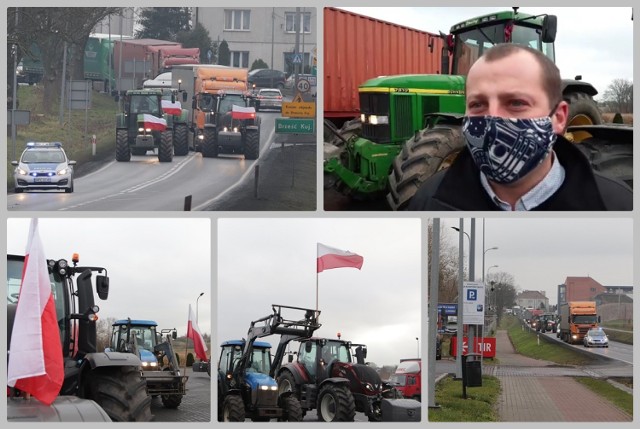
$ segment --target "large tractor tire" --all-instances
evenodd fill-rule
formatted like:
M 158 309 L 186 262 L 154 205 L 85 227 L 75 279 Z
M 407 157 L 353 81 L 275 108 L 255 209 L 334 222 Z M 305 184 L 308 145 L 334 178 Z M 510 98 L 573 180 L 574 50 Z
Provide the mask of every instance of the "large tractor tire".
M 355 135 L 360 136 L 362 131 L 362 123 L 359 117 L 345 122 L 339 130 L 337 130 L 340 135 L 344 140 L 348 140 Z M 335 135 L 333 131 L 326 130 L 326 134 L 325 141 L 331 144 L 338 146 L 344 145 L 344 141 L 339 137 Z M 332 125 L 326 124 L 325 123 L 325 128 Z
M 353 395 L 346 385 L 327 384 L 321 388 L 318 398 L 317 412 L 318 414 L 318 420 L 327 422 L 346 421 L 350 422 L 354 421 L 355 413 L 355 401 Z
M 128 130 L 116 130 L 116 161 L 121 162 L 129 162 L 131 157 L 131 152 L 130 147 L 128 141 Z
M 442 124 L 421 131 L 416 137 L 410 139 L 403 144 L 403 148 L 393 162 L 393 168 L 389 178 L 389 185 L 390 191 L 387 197 L 388 204 L 394 210 L 404 210 L 420 186 L 431 176 L 437 172 L 448 167 L 463 148 L 465 144 L 459 125 Z
M 160 139 L 160 143 L 158 149 L 158 158 L 160 162 L 172 162 L 174 153 L 173 150 L 173 135 L 171 130 L 166 130 L 161 133 Z
M 189 151 L 188 134 L 188 128 L 186 124 L 176 124 L 175 126 L 173 138 L 174 150 L 174 154 L 177 156 L 184 156 L 188 155 Z
M 259 134 L 258 130 L 249 130 L 244 137 L 245 138 L 244 147 L 244 155 L 247 160 L 254 160 L 258 158 L 260 149 Z
M 569 110 L 568 114 L 567 127 L 582 125 L 599 125 L 603 123 L 602 115 L 596 103 L 590 95 L 580 92 L 572 92 L 564 94 L 563 98 L 569 105 Z M 569 132 L 565 135 L 569 140 L 577 143 L 589 137 L 589 134 L 583 131 Z
M 278 396 L 283 396 L 281 395 L 287 392 L 292 392 L 295 396 L 297 392 L 295 379 L 289 370 L 285 370 L 277 379 L 279 394 L 278 392 Z
M 244 404 L 242 400 L 239 396 L 235 395 L 227 395 L 223 402 L 222 417 L 222 421 L 229 422 L 245 422 L 245 411 Z
M 136 367 L 129 366 L 125 367 L 105 367 L 90 372 L 85 381 L 85 394 L 87 399 L 92 399 L 101 406 L 113 421 L 122 422 L 147 422 L 152 420 L 151 407 L 150 409 L 151 399 L 147 394 L 146 383 L 141 377 L 140 372 Z
M 300 402 L 294 395 L 289 395 L 282 398 L 283 417 L 277 421 L 301 422 L 303 418 L 303 414 Z
M 607 176 L 621 180 L 631 187 L 633 187 L 633 142 L 610 141 L 594 137 L 589 137 L 578 144 L 577 146 L 588 159 L 593 169 Z
M 205 128 L 203 134 L 204 140 L 202 143 L 202 151 L 203 157 L 218 157 L 218 146 L 217 133 L 216 128 Z
M 182 399 L 182 395 L 162 395 L 161 398 L 163 405 L 165 408 L 174 409 L 178 408 L 180 406 Z

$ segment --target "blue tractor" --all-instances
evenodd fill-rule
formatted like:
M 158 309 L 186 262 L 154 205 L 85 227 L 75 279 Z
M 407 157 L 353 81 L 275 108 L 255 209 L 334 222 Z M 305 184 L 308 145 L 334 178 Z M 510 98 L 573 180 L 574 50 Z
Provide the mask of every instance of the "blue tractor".
M 153 397 L 160 396 L 163 404 L 167 408 L 176 408 L 181 404 L 182 398 L 186 393 L 186 383 L 189 378 L 181 373 L 171 340 L 177 338 L 177 331 L 173 329 L 165 329 L 158 333 L 156 322 L 148 320 L 134 320 L 129 318 L 116 321 L 113 325 L 110 348 L 115 351 L 136 354 L 142 363 L 142 376 L 147 385 L 148 394 Z
M 303 413 L 299 401 L 293 392 L 279 393 L 277 382 L 269 375 L 272 367 L 271 352 L 271 345 L 266 342 L 255 341 L 260 338 L 275 334 L 308 337 L 320 326 L 317 322 L 317 311 L 302 308 L 273 305 L 273 314 L 252 322 L 246 339 L 226 341 L 221 344 L 221 352 L 218 364 L 218 421 L 244 421 L 247 417 L 254 421 L 268 421 L 275 418 L 279 421 L 302 421 Z M 302 320 L 294 320 L 283 318 L 282 309 L 302 310 L 306 313 Z

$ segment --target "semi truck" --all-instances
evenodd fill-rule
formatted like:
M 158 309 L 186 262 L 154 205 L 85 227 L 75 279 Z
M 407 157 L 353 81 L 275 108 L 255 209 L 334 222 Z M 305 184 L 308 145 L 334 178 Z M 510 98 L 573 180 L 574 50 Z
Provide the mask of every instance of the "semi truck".
M 572 301 L 560 305 L 559 315 L 560 319 L 558 329 L 561 340 L 570 344 L 582 343 L 585 335 L 589 329 L 598 327 L 601 318 L 597 314 L 596 302 L 591 301 Z

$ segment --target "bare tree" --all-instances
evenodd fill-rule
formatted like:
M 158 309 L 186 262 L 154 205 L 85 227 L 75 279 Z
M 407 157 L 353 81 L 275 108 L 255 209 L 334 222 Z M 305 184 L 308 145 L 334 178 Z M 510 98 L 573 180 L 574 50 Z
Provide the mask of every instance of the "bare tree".
M 623 113 L 633 113 L 633 82 L 626 79 L 614 79 L 610 85 L 607 88 L 603 96 L 605 102 L 611 111 Z
M 496 272 L 487 276 L 487 281 L 490 304 L 495 310 L 498 317 L 498 324 L 504 310 L 511 307 L 515 304 L 515 300 L 517 293 L 514 277 L 510 273 L 504 272 Z
M 98 320 L 96 328 L 97 332 L 97 350 L 102 351 L 109 346 L 111 336 L 112 328 L 113 323 L 115 323 L 116 319 L 112 317 L 106 317 L 108 318 Z

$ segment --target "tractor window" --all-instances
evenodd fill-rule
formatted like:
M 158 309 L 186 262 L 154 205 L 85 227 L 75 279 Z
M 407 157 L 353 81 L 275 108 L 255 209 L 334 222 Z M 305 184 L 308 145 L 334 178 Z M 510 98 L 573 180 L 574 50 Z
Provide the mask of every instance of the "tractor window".
M 157 115 L 160 113 L 158 103 L 158 98 L 154 96 L 144 95 L 133 95 L 130 102 L 131 108 L 131 113 L 148 113 Z
M 542 52 L 550 59 L 555 62 L 555 58 L 554 45 L 551 43 L 543 43 L 541 40 L 541 30 L 538 28 L 530 27 L 519 25 L 515 25 L 512 35 L 512 43 L 523 45 Z
M 213 111 L 215 99 L 214 98 L 211 94 L 202 94 L 200 98 L 199 104 L 199 108 L 200 110 L 209 112 Z
M 224 114 L 232 110 L 233 105 L 245 107 L 246 105 L 244 99 L 240 96 L 230 95 L 225 96 L 227 97 L 222 98 L 220 102 L 219 113 Z
M 305 343 L 301 343 L 298 355 L 298 362 L 304 366 L 311 377 L 315 377 L 316 373 L 316 358 L 317 344 L 313 342 L 311 350 L 308 354 L 305 349 Z
M 235 345 L 230 345 L 222 348 L 220 358 L 218 364 L 218 370 L 225 372 L 232 370 L 231 365 L 236 363 L 240 359 L 242 355 L 242 347 Z
M 480 27 L 464 32 L 460 33 L 455 36 L 455 43 L 453 65 L 454 74 L 467 76 L 470 67 L 486 50 L 496 44 L 504 42 L 504 25 L 494 25 L 496 26 Z
M 269 374 L 271 364 L 270 359 L 270 349 L 260 348 L 254 348 L 249 365 L 248 372 L 255 372 L 265 374 Z
M 341 342 L 337 342 L 329 341 L 323 348 L 322 353 L 323 357 L 328 363 L 329 359 L 333 360 L 337 360 L 341 362 L 351 362 L 351 356 L 347 345 Z

